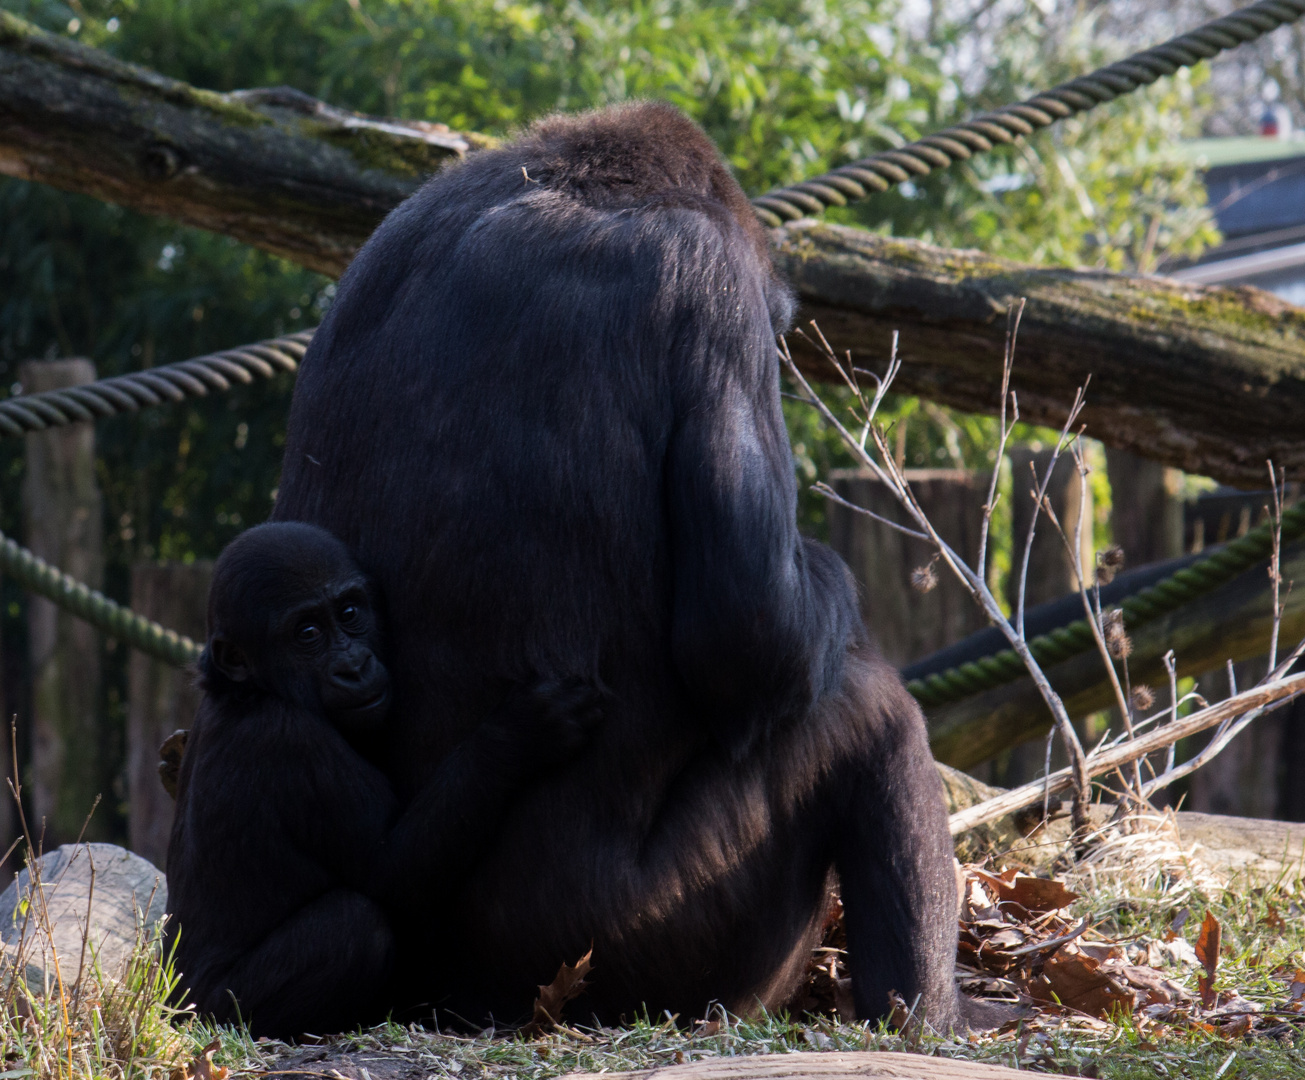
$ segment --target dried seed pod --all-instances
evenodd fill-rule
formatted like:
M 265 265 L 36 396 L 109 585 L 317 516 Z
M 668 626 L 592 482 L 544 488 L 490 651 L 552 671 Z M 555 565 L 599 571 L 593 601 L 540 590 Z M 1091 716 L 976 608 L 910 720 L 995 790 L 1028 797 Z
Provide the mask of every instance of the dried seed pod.
M 921 593 L 927 593 L 933 590 L 939 584 L 933 561 L 931 562 L 912 570 L 910 576 L 910 583 L 915 590 Z
M 1125 630 L 1123 613 L 1121 609 L 1113 609 L 1102 614 L 1102 622 L 1103 635 L 1110 655 L 1117 659 L 1125 659 L 1131 654 L 1133 646 L 1131 640 Z
M 1100 584 L 1109 584 L 1123 567 L 1125 563 L 1124 551 L 1116 544 L 1097 553 L 1097 579 Z
M 1153 691 L 1149 686 L 1142 684 L 1132 688 L 1131 699 L 1134 709 L 1143 712 L 1152 708 L 1155 701 L 1155 696 Z

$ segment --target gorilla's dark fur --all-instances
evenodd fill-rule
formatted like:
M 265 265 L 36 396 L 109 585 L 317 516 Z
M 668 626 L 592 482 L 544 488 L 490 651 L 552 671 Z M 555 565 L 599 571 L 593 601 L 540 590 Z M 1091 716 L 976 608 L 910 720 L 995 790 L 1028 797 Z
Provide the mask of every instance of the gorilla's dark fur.
M 388 597 L 396 712 L 382 767 L 409 800 L 525 671 L 604 683 L 614 695 L 609 720 L 577 760 L 540 782 L 509 810 L 488 854 L 461 885 L 453 918 L 426 942 L 429 999 L 468 1020 L 513 1020 L 528 1011 L 536 986 L 594 946 L 592 986 L 570 1015 L 613 1021 L 643 1008 L 699 1017 L 713 1000 L 735 1010 L 782 1004 L 798 979 L 824 912 L 831 869 L 841 876 L 857 1011 L 881 1016 L 894 989 L 937 1024 L 952 1019 L 956 892 L 944 803 L 918 708 L 866 639 L 847 570 L 829 550 L 797 534 L 795 477 L 780 408 L 775 332 L 791 319 L 793 297 L 771 268 L 765 232 L 704 134 L 671 106 L 640 104 L 542 122 L 518 141 L 441 173 L 387 218 L 350 267 L 298 375 L 276 518 L 314 521 L 341 536 Z
M 168 928 L 188 1000 L 221 1022 L 243 1017 L 257 1036 L 336 1031 L 385 1016 L 410 982 L 404 949 L 395 947 L 392 918 L 447 918 L 444 902 L 494 831 L 510 798 L 547 767 L 574 756 L 597 718 L 598 694 L 577 682 L 543 682 L 512 692 L 506 704 L 433 768 L 431 781 L 401 816 L 390 784 L 354 748 L 383 732 L 391 698 L 369 583 L 340 542 L 319 528 L 302 524 L 269 524 L 248 531 L 226 549 L 216 565 L 210 595 L 207 644 L 200 662 L 204 698 L 186 745 L 178 782 L 176 815 L 168 853 Z

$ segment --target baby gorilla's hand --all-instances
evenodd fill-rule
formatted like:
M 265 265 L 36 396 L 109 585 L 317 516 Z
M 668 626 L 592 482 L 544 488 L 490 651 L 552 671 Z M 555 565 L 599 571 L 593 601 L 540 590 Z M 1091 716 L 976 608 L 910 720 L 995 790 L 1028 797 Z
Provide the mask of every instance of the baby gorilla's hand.
M 603 721 L 611 695 L 592 682 L 576 677 L 540 679 L 523 687 L 512 695 L 498 718 L 490 723 L 499 729 L 497 733 L 528 770 L 535 771 L 570 761 L 587 745 L 595 728 Z

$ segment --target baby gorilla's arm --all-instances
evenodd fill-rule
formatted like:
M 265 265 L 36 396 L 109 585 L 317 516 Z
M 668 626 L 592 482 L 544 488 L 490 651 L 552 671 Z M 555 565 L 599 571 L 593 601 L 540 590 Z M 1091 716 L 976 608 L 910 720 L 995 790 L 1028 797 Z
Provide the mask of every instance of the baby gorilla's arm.
M 590 683 L 578 679 L 540 680 L 515 695 L 451 753 L 390 831 L 378 854 L 367 892 L 388 911 L 423 911 L 451 892 L 493 836 L 511 799 L 533 778 L 574 758 L 589 740 L 590 732 L 601 721 L 604 693 Z

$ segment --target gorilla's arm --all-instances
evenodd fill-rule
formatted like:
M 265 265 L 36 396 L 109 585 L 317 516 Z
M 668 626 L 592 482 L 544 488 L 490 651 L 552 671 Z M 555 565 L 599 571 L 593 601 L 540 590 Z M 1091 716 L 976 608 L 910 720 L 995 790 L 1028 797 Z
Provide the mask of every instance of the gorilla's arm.
M 601 720 L 602 694 L 592 684 L 578 680 L 542 680 L 511 694 L 505 704 L 456 747 L 374 850 L 372 864 L 360 879 L 366 892 L 389 911 L 426 912 L 460 885 L 467 871 L 490 844 L 509 803 L 536 777 L 571 758 L 587 743 L 590 730 Z
M 847 645 L 860 628 L 853 587 L 844 565 L 830 549 L 800 538 L 795 524 L 796 486 L 790 449 L 779 405 L 777 352 L 767 307 L 767 282 L 745 273 L 756 261 L 730 249 L 746 240 L 703 223 L 696 247 L 697 276 L 681 276 L 672 346 L 676 424 L 670 444 L 666 486 L 671 532 L 674 585 L 673 651 L 677 666 L 719 735 L 731 746 L 749 740 L 757 721 L 801 714 L 820 694 L 838 684 Z

